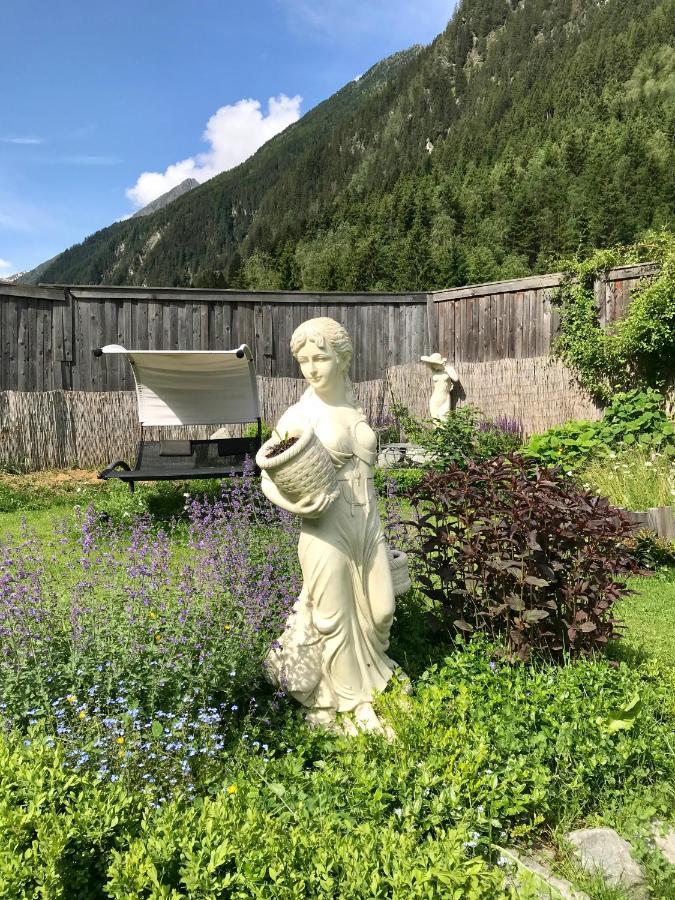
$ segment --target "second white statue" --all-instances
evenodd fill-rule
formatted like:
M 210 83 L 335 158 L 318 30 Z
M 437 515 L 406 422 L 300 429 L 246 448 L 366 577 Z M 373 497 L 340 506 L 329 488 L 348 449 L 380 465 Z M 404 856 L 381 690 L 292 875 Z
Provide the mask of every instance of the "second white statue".
M 257 460 L 262 470 L 262 489 L 270 501 L 303 518 L 298 549 L 304 584 L 284 632 L 266 658 L 268 679 L 308 708 L 307 723 L 352 733 L 361 730 L 386 731 L 372 705 L 375 692 L 384 690 L 398 666 L 386 655 L 394 612 L 394 593 L 386 544 L 381 526 L 373 480 L 377 446 L 376 437 L 356 401 L 348 373 L 353 347 L 345 328 L 333 319 L 320 317 L 305 322 L 292 334 L 291 349 L 309 386 L 300 400 L 284 413 L 277 426 L 277 434 L 260 449 Z

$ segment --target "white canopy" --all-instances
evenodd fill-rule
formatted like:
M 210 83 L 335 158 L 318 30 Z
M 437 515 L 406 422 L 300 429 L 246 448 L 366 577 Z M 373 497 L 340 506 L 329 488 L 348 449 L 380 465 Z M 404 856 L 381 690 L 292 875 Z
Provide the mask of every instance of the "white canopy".
M 131 351 L 119 345 L 108 345 L 100 349 L 104 354 L 125 354 L 132 367 L 136 385 L 139 420 L 142 425 L 186 425 L 254 422 L 260 416 L 255 370 L 251 352 L 246 344 L 235 350 L 221 351 Z

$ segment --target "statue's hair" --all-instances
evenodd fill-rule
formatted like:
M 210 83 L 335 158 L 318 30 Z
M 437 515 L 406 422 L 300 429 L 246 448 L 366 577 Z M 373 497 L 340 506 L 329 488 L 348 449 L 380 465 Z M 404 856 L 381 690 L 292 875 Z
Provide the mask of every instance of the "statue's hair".
M 321 349 L 328 347 L 336 354 L 339 365 L 344 374 L 345 386 L 345 391 L 348 402 L 356 405 L 352 383 L 348 374 L 353 352 L 353 346 L 350 336 L 342 324 L 329 317 L 316 317 L 303 323 L 296 328 L 291 337 L 290 346 L 291 352 L 296 359 L 302 347 L 309 341 Z M 313 394 L 313 389 L 310 385 L 306 394 Z

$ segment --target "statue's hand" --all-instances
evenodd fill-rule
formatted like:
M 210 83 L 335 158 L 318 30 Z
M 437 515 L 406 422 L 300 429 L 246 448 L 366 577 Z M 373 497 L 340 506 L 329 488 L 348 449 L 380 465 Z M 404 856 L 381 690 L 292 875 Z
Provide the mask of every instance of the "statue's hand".
M 328 494 L 325 492 L 321 492 L 308 498 L 304 498 L 295 504 L 297 515 L 306 518 L 316 518 L 323 514 L 323 513 L 335 498 L 334 494 Z

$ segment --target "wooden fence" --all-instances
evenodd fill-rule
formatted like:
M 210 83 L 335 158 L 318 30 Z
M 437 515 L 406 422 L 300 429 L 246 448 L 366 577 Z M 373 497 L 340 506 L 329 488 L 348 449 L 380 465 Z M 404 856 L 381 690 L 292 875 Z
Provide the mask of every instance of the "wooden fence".
M 438 350 L 453 361 L 460 376 L 459 403 L 472 402 L 493 418 L 502 414 L 520 420 L 526 435 L 573 418 L 597 418 L 600 410 L 577 386 L 572 373 L 548 355 L 560 321 L 552 296 L 562 277 L 556 274 L 422 294 L 390 295 L 297 294 L 112 287 L 38 287 L 0 284 L 0 465 L 30 470 L 71 466 L 98 467 L 116 457 L 131 458 L 139 435 L 133 380 L 127 361 L 114 357 L 94 358 L 93 348 L 115 342 L 132 349 L 228 349 L 247 342 L 255 352 L 263 417 L 272 423 L 305 390 L 289 348 L 290 334 L 299 323 L 313 316 L 326 315 L 344 322 L 354 342 L 353 378 L 359 399 L 372 422 L 388 417 L 393 399 L 404 404 L 418 417 L 426 416 L 431 384 L 428 370 L 418 362 L 421 354 Z M 595 286 L 600 323 L 611 324 L 624 313 L 639 278 L 655 273 L 654 265 L 617 268 Z M 191 428 L 190 437 L 206 437 L 213 428 Z M 163 436 L 188 437 L 185 429 L 164 430 Z
M 388 366 L 405 363 L 428 350 L 427 295 L 339 295 L 244 293 L 221 291 L 95 287 L 77 288 L 32 287 L 0 285 L 0 390 L 37 391 L 59 389 L 101 392 L 133 389 L 133 376 L 126 360 L 118 358 L 93 358 L 92 349 L 115 342 L 130 349 L 203 350 L 230 349 L 245 343 L 251 347 L 259 374 L 270 377 L 294 377 L 298 371 L 288 343 L 295 327 L 312 316 L 329 316 L 343 322 L 354 341 L 354 379 L 361 381 L 381 376 Z
M 559 328 L 559 312 L 551 301 L 562 276 L 558 273 L 505 282 L 457 288 L 433 293 L 439 347 L 456 361 L 478 362 L 511 358 L 526 358 L 548 355 Z M 610 271 L 606 279 L 595 281 L 595 294 L 600 324 L 609 325 L 625 314 L 632 292 L 643 277 L 654 274 L 657 270 L 653 264 L 618 268 Z
M 422 354 L 438 350 L 456 362 L 473 362 L 512 358 L 529 358 L 548 354 L 559 323 L 557 311 L 551 302 L 551 295 L 560 282 L 559 273 L 507 282 L 490 283 L 425 294 L 328 294 L 219 291 L 122 287 L 40 287 L 0 284 L 0 390 L 43 391 L 58 389 L 102 392 L 134 389 L 131 369 L 123 358 L 93 358 L 92 349 L 114 342 L 131 349 L 230 349 L 246 342 L 253 350 L 258 373 L 267 377 L 297 377 L 297 368 L 288 348 L 293 329 L 307 318 L 326 314 L 344 323 L 354 342 L 353 380 L 364 381 L 382 378 L 389 367 L 417 362 Z M 611 271 L 606 281 L 597 282 L 596 291 L 601 322 L 611 322 L 621 315 L 639 278 L 654 272 L 654 266 L 633 266 Z

